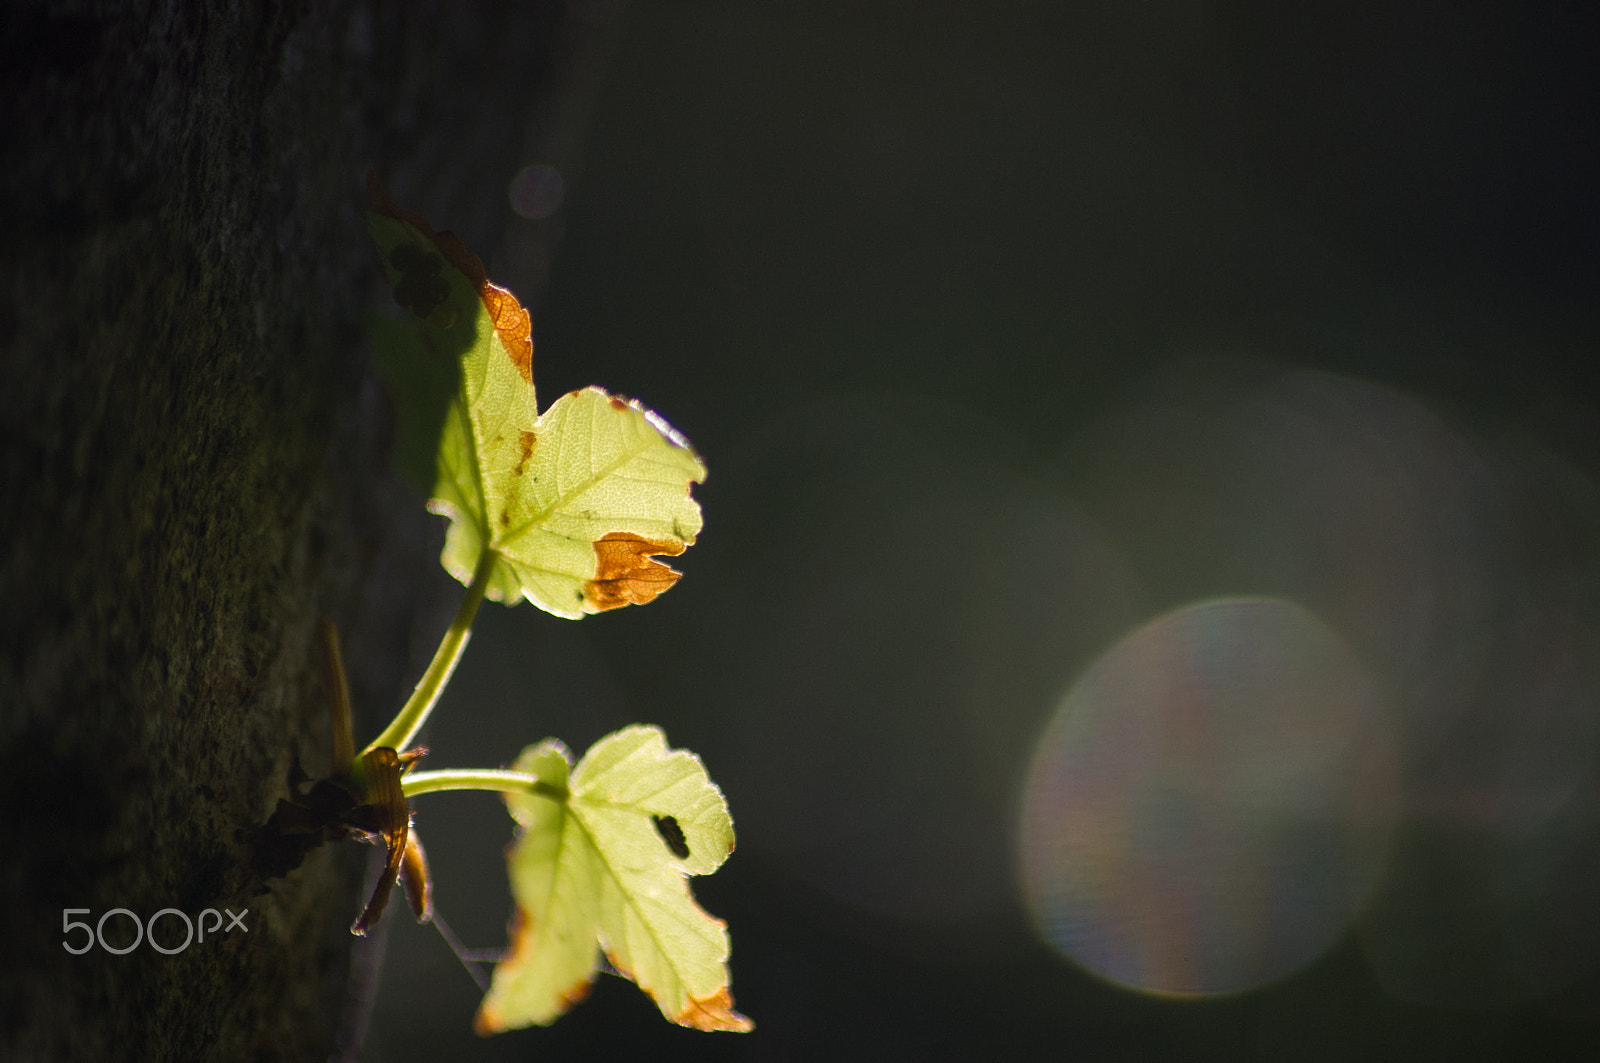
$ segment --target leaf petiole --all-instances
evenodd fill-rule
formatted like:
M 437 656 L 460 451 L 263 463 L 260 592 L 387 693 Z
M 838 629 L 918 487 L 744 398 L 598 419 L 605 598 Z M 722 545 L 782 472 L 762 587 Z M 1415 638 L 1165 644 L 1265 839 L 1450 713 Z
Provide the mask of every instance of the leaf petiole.
M 383 747 L 398 750 L 407 748 L 433 708 L 466 647 L 475 615 L 481 603 L 498 559 L 498 553 L 484 546 L 466 594 L 450 627 L 445 634 L 432 660 L 408 699 L 388 727 L 365 748 L 364 753 Z
M 402 778 L 402 790 L 408 799 L 424 793 L 458 790 L 476 790 L 515 793 L 529 793 L 562 802 L 567 800 L 568 792 L 565 787 L 552 784 L 533 775 L 504 769 L 447 769 L 441 770 L 412 772 Z

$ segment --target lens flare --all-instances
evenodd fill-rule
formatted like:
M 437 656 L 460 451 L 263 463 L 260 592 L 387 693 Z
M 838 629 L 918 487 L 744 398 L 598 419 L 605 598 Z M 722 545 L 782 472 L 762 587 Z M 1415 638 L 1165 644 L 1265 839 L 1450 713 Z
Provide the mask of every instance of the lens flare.
M 1023 895 L 1041 935 L 1064 955 L 1107 979 L 1138 989 L 1170 994 L 1214 994 L 1247 990 L 1283 976 L 1311 961 L 1350 925 L 1380 877 L 1395 821 L 1398 785 L 1395 745 L 1380 694 L 1354 653 L 1323 623 L 1299 605 L 1281 599 L 1247 598 L 1197 603 L 1158 618 L 1114 645 L 1074 686 L 1039 742 L 1026 784 L 1020 823 L 1020 872 Z

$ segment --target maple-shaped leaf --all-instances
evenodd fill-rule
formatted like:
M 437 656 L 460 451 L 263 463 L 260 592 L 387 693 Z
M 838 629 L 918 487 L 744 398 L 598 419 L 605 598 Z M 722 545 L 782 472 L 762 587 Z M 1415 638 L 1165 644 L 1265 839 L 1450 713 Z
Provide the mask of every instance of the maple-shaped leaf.
M 734 847 L 734 834 L 726 803 L 694 753 L 669 749 L 660 728 L 633 725 L 599 740 L 572 771 L 566 749 L 553 739 L 525 749 L 514 768 L 568 794 L 565 801 L 529 793 L 507 795 L 507 804 L 520 829 L 507 855 L 516 910 L 510 956 L 499 964 L 475 1022 L 480 1034 L 553 1021 L 589 992 L 602 948 L 615 969 L 647 991 L 670 1021 L 705 1030 L 749 1031 L 752 1022 L 732 1009 L 727 964 L 729 940 L 725 924 L 704 912 L 692 899 L 685 876 L 707 874 L 719 867 Z
M 385 350 L 386 376 L 422 382 L 416 388 L 400 388 L 410 428 L 401 455 L 434 447 L 429 509 L 452 520 L 441 562 L 462 583 L 470 582 L 485 548 L 498 556 L 486 589 L 487 597 L 510 604 L 522 597 L 564 618 L 650 601 L 678 578 L 678 573 L 653 557 L 678 554 L 694 542 L 703 522 L 689 485 L 705 480 L 706 468 L 686 441 L 652 411 L 593 387 L 565 394 L 540 415 L 533 381 L 531 319 L 510 292 L 489 282 L 480 261 L 450 232 L 435 232 L 422 217 L 398 208 L 369 176 L 369 230 L 384 255 L 384 269 L 398 303 L 416 316 L 416 330 L 401 338 L 392 327 L 373 330 Z M 443 384 L 449 399 L 429 404 L 426 389 L 438 395 Z

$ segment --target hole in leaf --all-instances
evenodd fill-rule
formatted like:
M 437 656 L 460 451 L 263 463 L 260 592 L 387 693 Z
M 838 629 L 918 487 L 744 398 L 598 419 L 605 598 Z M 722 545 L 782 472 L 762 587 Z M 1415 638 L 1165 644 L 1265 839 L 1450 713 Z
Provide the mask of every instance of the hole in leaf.
M 684 833 L 676 820 L 673 816 L 652 815 L 652 820 L 658 833 L 671 853 L 679 859 L 687 859 L 690 853 Z

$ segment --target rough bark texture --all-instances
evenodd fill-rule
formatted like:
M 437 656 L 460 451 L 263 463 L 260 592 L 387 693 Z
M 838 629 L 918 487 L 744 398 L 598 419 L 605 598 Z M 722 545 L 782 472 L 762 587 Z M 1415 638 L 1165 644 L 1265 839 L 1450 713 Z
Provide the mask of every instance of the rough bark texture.
M 522 48 L 548 37 L 550 5 L 534 5 L 537 17 L 488 5 L 464 16 L 410 4 L 103 2 L 11 5 L 0 33 L 0 433 L 0 1056 L 12 1060 L 325 1058 L 345 999 L 361 853 L 325 849 L 264 895 L 252 895 L 242 829 L 267 817 L 297 756 L 313 774 L 324 772 L 330 747 L 315 627 L 325 615 L 341 624 L 357 702 L 370 721 L 395 704 L 413 670 L 412 623 L 433 527 L 388 471 L 385 407 L 367 372 L 358 318 L 373 306 L 374 265 L 361 214 L 360 175 L 374 161 L 414 191 L 475 161 L 502 182 L 515 161 L 516 138 L 495 132 L 473 138 L 443 123 L 484 92 L 527 93 L 540 69 L 535 56 L 483 72 L 474 51 L 499 19 Z M 63 910 L 154 912 L 249 908 L 246 927 L 165 956 L 145 943 L 122 956 L 63 949 Z M 132 940 L 131 922 L 119 914 L 104 925 L 112 943 Z M 183 939 L 181 920 L 168 916 L 157 931 L 169 948 Z

